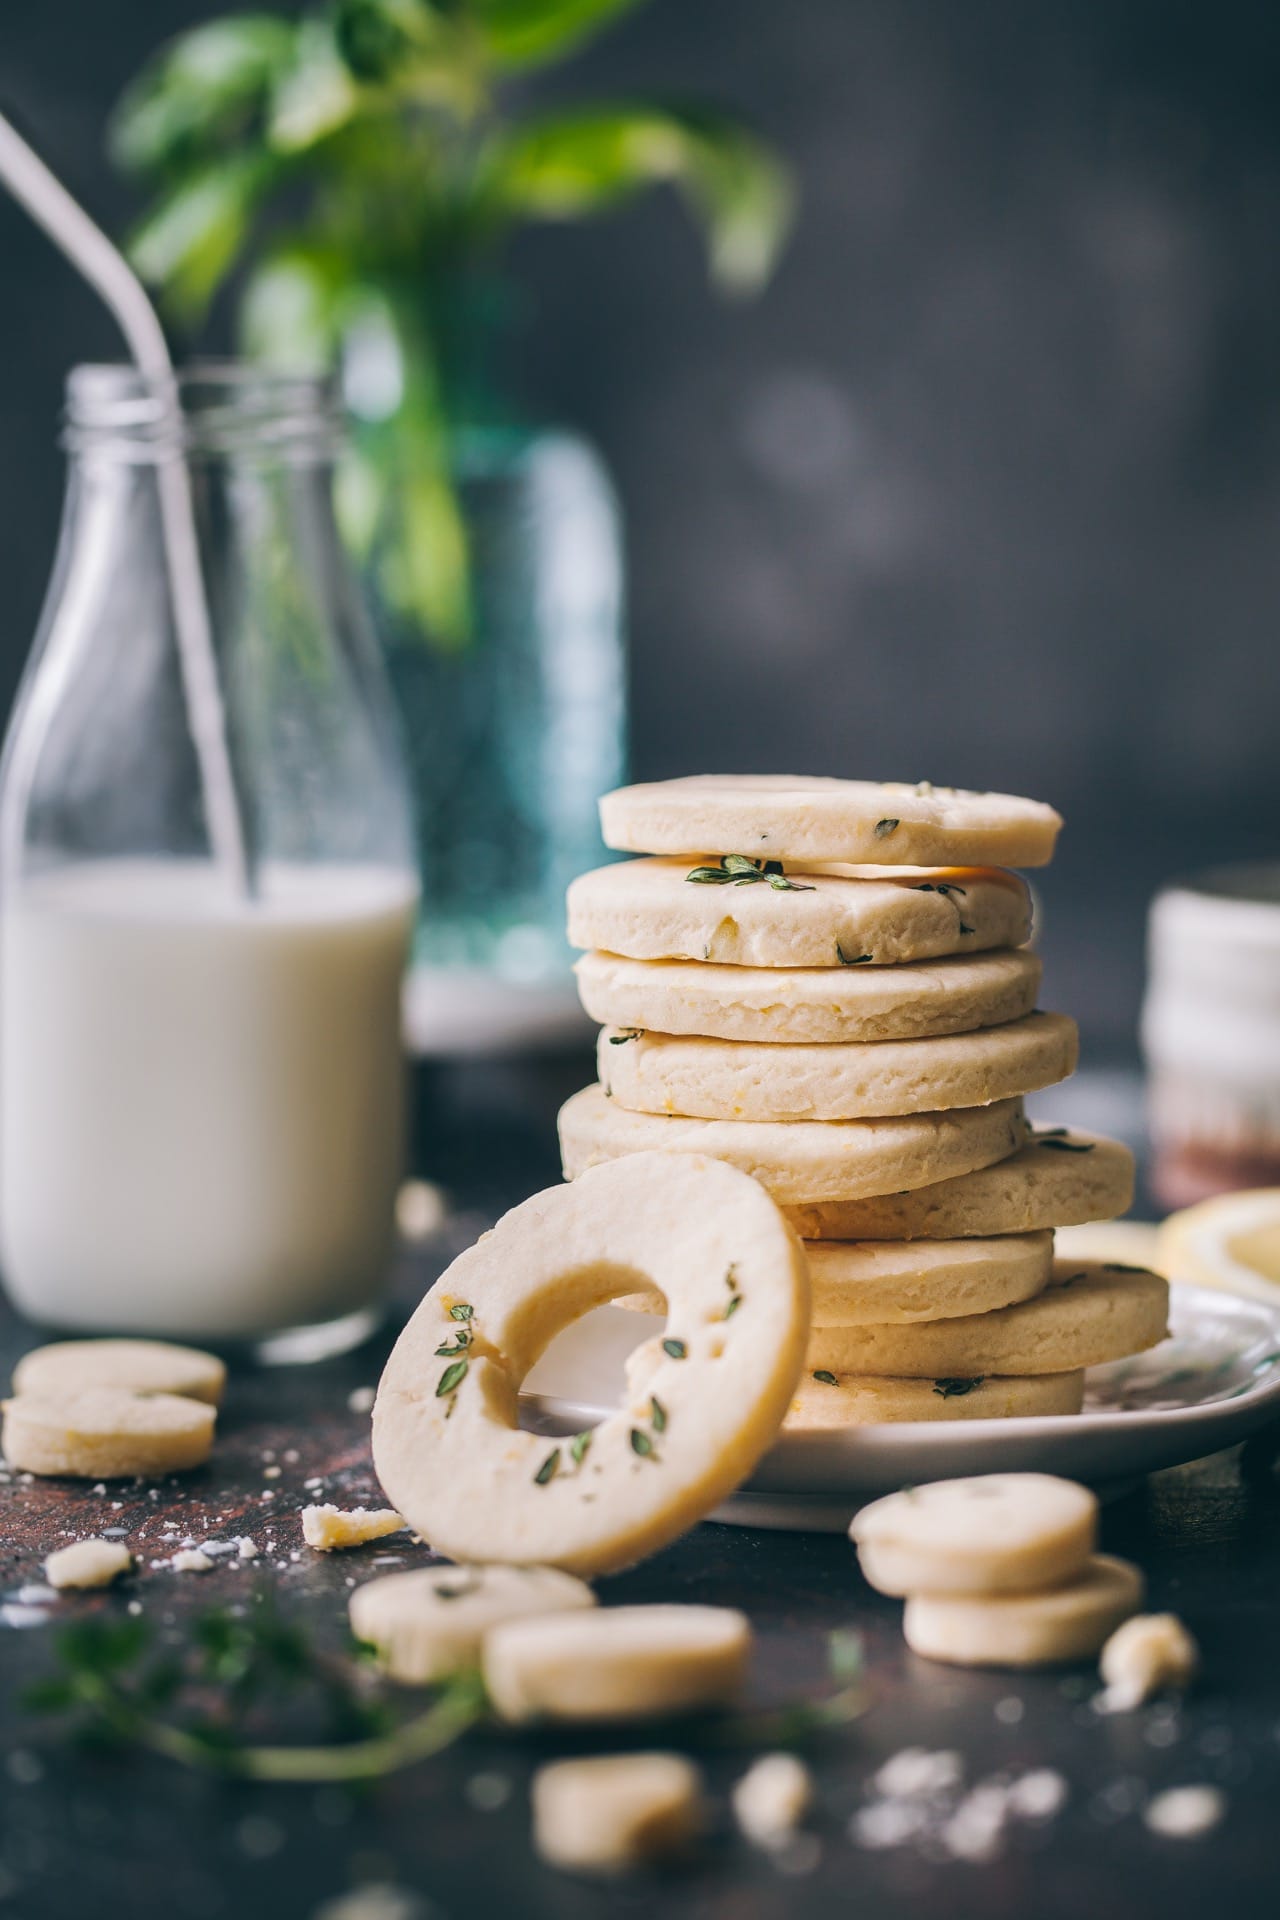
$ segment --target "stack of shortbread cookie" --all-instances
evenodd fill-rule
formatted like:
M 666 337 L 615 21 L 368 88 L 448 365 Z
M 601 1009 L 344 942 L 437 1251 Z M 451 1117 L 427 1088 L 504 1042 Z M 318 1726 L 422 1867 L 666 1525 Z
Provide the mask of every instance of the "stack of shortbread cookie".
M 1082 1405 L 1085 1368 L 1152 1346 L 1166 1333 L 1167 1285 L 1153 1273 L 1109 1263 L 1054 1262 L 1053 1228 L 1118 1216 L 1132 1200 L 1132 1155 L 1119 1143 L 1062 1129 L 1030 1130 L 1021 1097 L 1068 1077 L 1077 1062 L 1075 1022 L 1036 1008 L 1042 964 L 1027 948 L 1032 911 L 1026 884 L 1007 868 L 1048 863 L 1061 821 L 1049 806 L 1008 796 L 858 781 L 699 777 L 619 790 L 601 802 L 606 844 L 649 856 L 582 875 L 569 889 L 569 941 L 588 950 L 577 966 L 582 1003 L 602 1025 L 598 1084 L 572 1097 L 559 1117 L 566 1178 L 601 1162 L 653 1148 L 715 1155 L 753 1174 L 779 1202 L 806 1243 L 812 1281 L 812 1331 L 805 1376 L 788 1420 L 793 1427 L 1074 1412 Z M 661 1312 L 657 1295 L 639 1294 L 624 1303 Z

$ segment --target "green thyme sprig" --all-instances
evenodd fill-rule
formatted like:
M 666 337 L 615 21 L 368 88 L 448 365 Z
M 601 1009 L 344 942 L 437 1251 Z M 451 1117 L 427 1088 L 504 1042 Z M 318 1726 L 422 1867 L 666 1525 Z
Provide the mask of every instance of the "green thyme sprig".
M 698 884 L 738 886 L 766 882 L 775 890 L 797 891 L 816 890 L 812 884 L 795 882 L 786 875 L 781 862 L 777 860 L 757 861 L 741 855 L 729 854 L 722 857 L 718 865 L 698 867 L 686 874 L 686 881 Z
M 320 1655 L 300 1627 L 280 1620 L 265 1593 L 243 1617 L 216 1608 L 196 1620 L 191 1643 L 178 1659 L 157 1651 L 149 1625 L 142 1619 L 83 1621 L 56 1636 L 57 1673 L 28 1690 L 23 1703 L 35 1713 L 72 1716 L 73 1735 L 94 1746 L 147 1751 L 189 1769 L 262 1783 L 342 1784 L 377 1780 L 434 1757 L 488 1718 L 488 1703 L 480 1673 L 467 1670 L 435 1688 L 426 1710 L 399 1722 L 360 1649 L 344 1660 Z M 685 1719 L 681 1724 L 681 1743 L 700 1748 L 799 1745 L 849 1724 L 866 1710 L 861 1642 L 857 1633 L 838 1631 L 828 1637 L 828 1671 L 836 1687 L 826 1695 L 769 1708 Z M 283 1693 L 329 1706 L 335 1736 L 325 1743 L 286 1746 L 258 1743 L 247 1736 L 271 1696 Z M 471 1589 L 461 1585 L 438 1593 L 453 1600 Z
M 485 1715 L 488 1703 L 478 1674 L 461 1674 L 440 1688 L 425 1711 L 397 1725 L 387 1699 L 370 1690 L 366 1663 L 328 1658 L 317 1652 L 301 1628 L 280 1620 L 268 1596 L 259 1596 L 243 1616 L 215 1609 L 196 1619 L 190 1646 L 180 1659 L 157 1651 L 146 1620 L 85 1620 L 63 1630 L 55 1641 L 56 1674 L 28 1690 L 24 1703 L 35 1712 L 72 1715 L 73 1736 L 89 1745 L 143 1748 L 184 1767 L 262 1782 L 340 1783 L 376 1779 L 442 1752 Z M 333 1737 L 322 1744 L 287 1746 L 258 1744 L 248 1734 L 267 1702 L 290 1695 L 324 1705 Z
M 1090 1141 L 1077 1141 L 1070 1138 L 1068 1128 L 1057 1128 L 1045 1131 L 1032 1130 L 1030 1136 L 1031 1143 L 1043 1146 L 1048 1149 L 1061 1152 L 1076 1153 L 1086 1153 L 1093 1150 L 1095 1143 Z

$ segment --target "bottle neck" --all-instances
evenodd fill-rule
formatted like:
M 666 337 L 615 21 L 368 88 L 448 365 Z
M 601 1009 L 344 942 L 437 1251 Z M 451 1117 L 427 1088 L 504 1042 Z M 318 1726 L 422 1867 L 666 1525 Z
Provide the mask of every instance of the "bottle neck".
M 342 419 L 335 382 L 323 376 L 285 374 L 236 362 L 197 362 L 179 371 L 172 380 L 159 381 L 125 365 L 88 365 L 75 368 L 68 378 L 63 440 L 73 458 L 95 464 L 159 465 L 182 455 L 193 465 L 222 462 L 328 469 L 343 444 Z

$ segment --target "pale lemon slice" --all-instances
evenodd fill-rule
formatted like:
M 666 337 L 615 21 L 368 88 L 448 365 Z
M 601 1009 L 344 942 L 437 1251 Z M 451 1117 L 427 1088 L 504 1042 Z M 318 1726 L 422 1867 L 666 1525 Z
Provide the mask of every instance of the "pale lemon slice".
M 1280 1188 L 1247 1190 L 1218 1197 L 1172 1214 L 1158 1231 L 1158 1264 L 1172 1279 L 1189 1284 L 1210 1287 L 1273 1303 L 1280 1301 Z

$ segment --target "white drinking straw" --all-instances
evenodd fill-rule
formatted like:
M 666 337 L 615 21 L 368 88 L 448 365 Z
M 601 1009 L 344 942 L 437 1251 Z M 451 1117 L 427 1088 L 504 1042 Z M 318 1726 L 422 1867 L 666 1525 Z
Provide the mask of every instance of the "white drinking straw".
M 227 743 L 225 716 L 202 576 L 189 473 L 180 442 L 176 458 L 158 461 L 157 476 L 162 530 L 188 722 L 195 746 L 212 848 L 216 860 L 238 894 L 248 893 L 250 880 L 245 837 Z M 100 295 L 117 322 L 138 369 L 169 399 L 180 428 L 180 401 L 172 363 L 158 317 L 144 289 L 122 255 L 13 126 L 0 113 L 0 180 Z

